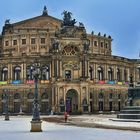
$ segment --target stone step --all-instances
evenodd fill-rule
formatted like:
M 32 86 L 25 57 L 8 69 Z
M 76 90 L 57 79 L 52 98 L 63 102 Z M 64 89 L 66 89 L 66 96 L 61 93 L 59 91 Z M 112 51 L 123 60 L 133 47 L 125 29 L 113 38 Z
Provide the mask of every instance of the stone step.
M 120 114 L 140 114 L 140 110 L 122 110 L 121 109 Z
M 122 109 L 124 110 L 140 110 L 140 106 L 127 106 Z
M 122 119 L 140 119 L 140 114 L 119 114 L 118 113 L 117 118 Z

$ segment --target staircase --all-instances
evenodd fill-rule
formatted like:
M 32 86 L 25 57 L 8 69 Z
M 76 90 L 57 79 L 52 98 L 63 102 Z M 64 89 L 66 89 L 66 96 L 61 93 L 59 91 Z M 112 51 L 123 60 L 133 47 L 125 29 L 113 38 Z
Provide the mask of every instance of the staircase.
M 118 115 L 117 113 L 117 118 L 120 119 L 140 119 L 140 106 L 126 106 L 123 110 L 122 109 Z

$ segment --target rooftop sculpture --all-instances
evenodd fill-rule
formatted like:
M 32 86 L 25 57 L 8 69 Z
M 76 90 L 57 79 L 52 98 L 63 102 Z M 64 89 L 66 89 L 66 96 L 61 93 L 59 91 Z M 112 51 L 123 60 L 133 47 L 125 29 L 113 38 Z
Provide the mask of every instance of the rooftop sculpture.
M 77 22 L 76 21 L 74 18 L 73 20 L 71 16 L 72 14 L 73 13 L 66 11 L 65 10 L 62 14 L 64 15 L 63 19 L 62 26 L 75 26 L 73 25 Z

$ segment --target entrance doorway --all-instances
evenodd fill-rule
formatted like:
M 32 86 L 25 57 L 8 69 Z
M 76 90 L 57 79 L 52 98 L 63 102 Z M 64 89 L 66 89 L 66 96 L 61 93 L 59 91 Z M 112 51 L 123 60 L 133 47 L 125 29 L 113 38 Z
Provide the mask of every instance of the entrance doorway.
M 78 94 L 76 90 L 75 89 L 72 89 L 68 90 L 68 91 L 66 95 L 66 111 L 70 113 L 74 112 L 78 112 Z
M 20 111 L 20 107 L 21 103 L 19 102 L 14 102 L 14 113 L 19 113 Z

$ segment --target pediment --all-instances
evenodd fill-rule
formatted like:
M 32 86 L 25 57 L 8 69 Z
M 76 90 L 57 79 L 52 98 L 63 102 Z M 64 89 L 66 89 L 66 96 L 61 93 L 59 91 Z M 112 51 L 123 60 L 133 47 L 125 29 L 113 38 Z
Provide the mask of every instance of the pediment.
M 33 18 L 18 22 L 13 24 L 13 27 L 18 29 L 21 28 L 51 28 L 55 27 L 55 28 L 60 26 L 61 24 L 61 20 L 54 18 L 50 16 L 39 16 L 34 18 Z

